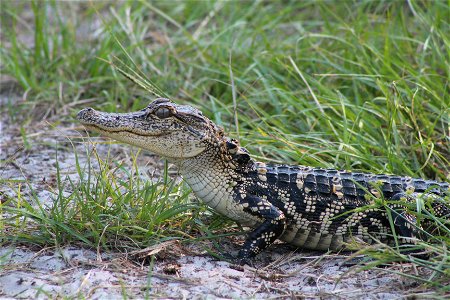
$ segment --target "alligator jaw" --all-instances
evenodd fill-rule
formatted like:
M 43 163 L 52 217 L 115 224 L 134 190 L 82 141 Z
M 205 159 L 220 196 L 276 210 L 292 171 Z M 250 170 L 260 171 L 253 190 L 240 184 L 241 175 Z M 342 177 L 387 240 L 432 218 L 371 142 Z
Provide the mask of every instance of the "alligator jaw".
M 146 108 L 136 112 L 130 113 L 109 113 L 97 111 L 91 108 L 86 108 L 82 110 L 77 114 L 77 118 L 88 130 L 92 130 L 98 132 L 103 135 L 150 151 L 154 153 L 172 160 L 181 160 L 195 156 L 201 153 L 205 150 L 208 138 L 215 135 L 214 131 L 209 134 L 210 127 L 201 114 L 195 115 L 196 111 L 181 105 L 177 105 L 165 99 L 160 99 L 153 102 Z
M 81 120 L 79 119 L 80 121 L 86 129 L 94 131 L 102 134 L 106 136 L 113 136 L 114 134 L 123 135 L 134 135 L 139 136 L 144 138 L 147 137 L 159 137 L 170 134 L 168 133 L 154 133 L 154 134 L 142 132 L 143 133 L 138 133 L 131 131 L 133 130 L 118 128 L 110 128 L 95 124 L 85 123 Z
M 145 119 L 145 113 L 143 112 L 119 114 L 120 113 L 106 113 L 97 111 L 91 108 L 86 108 L 77 113 L 77 119 L 88 129 L 116 138 L 116 135 L 134 135 L 142 137 L 158 137 L 169 134 L 169 132 L 158 131 L 149 126 L 144 129 L 144 127 L 139 127 L 135 126 L 135 123 Z

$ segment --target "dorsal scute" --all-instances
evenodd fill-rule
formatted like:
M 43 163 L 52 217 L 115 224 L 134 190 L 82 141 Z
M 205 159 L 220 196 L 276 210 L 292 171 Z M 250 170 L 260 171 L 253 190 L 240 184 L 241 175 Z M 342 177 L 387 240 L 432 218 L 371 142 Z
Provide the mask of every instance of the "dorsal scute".
M 240 145 L 238 140 L 234 139 L 226 138 L 224 143 L 224 147 L 223 147 L 227 155 L 231 160 L 232 163 L 239 169 L 247 168 L 249 164 L 253 163 L 249 154 L 248 150 L 241 146 Z

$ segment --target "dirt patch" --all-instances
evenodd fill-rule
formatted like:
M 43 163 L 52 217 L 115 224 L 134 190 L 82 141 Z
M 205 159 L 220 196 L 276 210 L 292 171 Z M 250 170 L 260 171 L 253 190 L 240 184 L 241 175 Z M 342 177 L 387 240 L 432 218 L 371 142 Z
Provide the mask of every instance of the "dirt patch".
M 181 245 L 175 242 L 169 246 L 165 245 L 137 253 L 114 253 L 104 252 L 99 249 L 85 249 L 74 246 L 46 249 L 4 244 L 0 249 L 0 296 L 6 298 L 44 298 L 83 297 L 94 299 L 143 298 L 147 297 L 176 298 L 314 298 L 386 299 L 399 298 L 421 291 L 416 289 L 418 283 L 391 272 L 411 272 L 411 265 L 400 265 L 384 269 L 375 269 L 359 272 L 345 264 L 346 256 L 304 251 L 296 254 L 290 246 L 276 245 L 255 259 L 255 268 L 235 266 L 227 262 L 216 260 L 195 245 Z M 87 165 L 86 145 L 80 143 L 72 144 L 70 140 L 77 140 L 80 134 L 72 124 L 53 126 L 46 122 L 32 123 L 27 129 L 28 151 L 20 132 L 15 126 L 9 126 L 9 119 L 4 113 L 1 117 L 1 165 L 0 176 L 9 183 L 2 183 L 0 189 L 5 197 L 17 197 L 17 186 L 12 186 L 11 182 L 23 183 L 27 181 L 30 185 L 22 184 L 21 194 L 24 199 L 31 199 L 32 192 L 36 193 L 42 207 L 50 207 L 54 198 L 57 163 L 64 176 L 75 182 L 79 180 L 75 167 L 75 152 L 81 165 Z M 100 156 L 110 154 L 125 161 L 129 160 L 129 147 L 122 145 L 100 145 L 96 148 Z M 147 154 L 139 162 L 142 172 L 159 172 L 162 163 Z M 229 239 L 224 239 L 225 247 L 234 255 L 239 247 L 231 243 Z M 154 260 L 143 259 L 152 253 Z M 98 168 L 95 161 L 91 161 L 92 168 Z M 422 291 L 429 294 L 433 291 Z
M 263 267 L 261 261 L 257 261 L 258 269 L 247 267 L 240 268 L 204 255 L 182 255 L 176 262 L 171 260 L 156 260 L 152 266 L 142 266 L 118 253 L 100 254 L 90 250 L 69 247 L 39 251 L 32 251 L 22 248 L 11 248 L 3 247 L 0 251 L 3 261 L 3 270 L 0 276 L 1 295 L 17 298 L 44 298 L 77 297 L 84 296 L 92 299 L 113 298 L 121 298 L 124 294 L 132 298 L 142 298 L 146 296 L 169 298 L 268 298 L 276 297 L 287 298 L 304 297 L 390 299 L 407 295 L 416 284 L 381 270 L 356 273 L 350 272 L 348 267 L 342 266 L 345 257 L 326 257 L 318 262 L 321 256 L 308 256 L 304 254 L 298 254 L 268 267 Z M 263 256 L 274 259 L 283 257 L 278 253 L 269 252 Z

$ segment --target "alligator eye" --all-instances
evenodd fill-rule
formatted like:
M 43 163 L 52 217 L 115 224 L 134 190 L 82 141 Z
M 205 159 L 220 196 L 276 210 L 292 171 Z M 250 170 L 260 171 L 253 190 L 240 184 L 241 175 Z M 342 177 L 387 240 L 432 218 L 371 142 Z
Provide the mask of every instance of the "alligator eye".
M 159 107 L 154 113 L 158 118 L 162 119 L 167 118 L 171 116 L 172 116 L 172 111 L 166 107 Z

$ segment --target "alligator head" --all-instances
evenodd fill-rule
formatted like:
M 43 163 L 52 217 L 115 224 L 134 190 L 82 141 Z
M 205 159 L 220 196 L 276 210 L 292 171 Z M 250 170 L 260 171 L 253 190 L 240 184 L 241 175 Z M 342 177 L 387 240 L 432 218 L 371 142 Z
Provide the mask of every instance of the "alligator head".
M 202 153 L 207 149 L 213 147 L 220 147 L 227 142 L 224 139 L 222 130 L 202 114 L 199 110 L 187 105 L 178 105 L 167 99 L 161 98 L 152 102 L 145 108 L 137 112 L 127 113 L 109 113 L 97 111 L 91 108 L 85 108 L 78 113 L 77 118 L 87 129 L 99 132 L 101 134 L 126 143 L 137 146 L 174 161 L 194 157 Z

